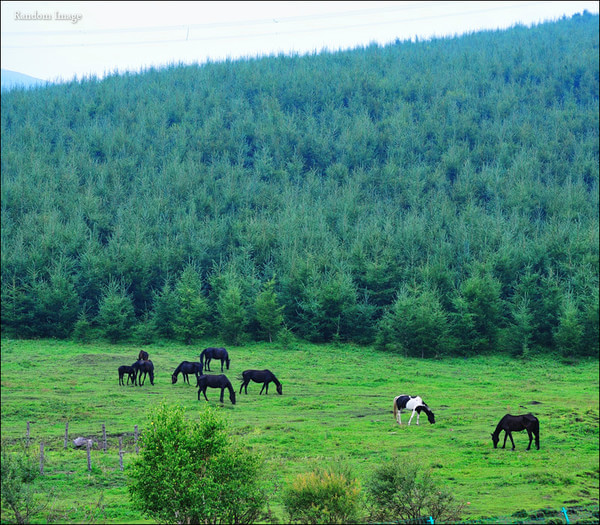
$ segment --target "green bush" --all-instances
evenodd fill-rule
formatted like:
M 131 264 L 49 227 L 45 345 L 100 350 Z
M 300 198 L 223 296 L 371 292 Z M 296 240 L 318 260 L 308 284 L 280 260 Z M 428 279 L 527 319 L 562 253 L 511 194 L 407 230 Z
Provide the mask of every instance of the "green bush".
M 451 523 L 459 521 L 462 505 L 455 502 L 453 496 L 449 493 L 439 489 L 431 478 L 428 472 L 422 472 L 420 466 L 408 460 L 393 460 L 382 464 L 375 470 L 366 486 L 367 499 L 371 510 L 371 519 L 378 521 L 415 520 L 431 516 L 435 522 L 447 522 Z
M 29 523 L 33 517 L 45 508 L 46 504 L 40 503 L 36 496 L 32 483 L 39 475 L 38 467 L 35 460 L 26 454 L 18 454 L 10 453 L 3 448 L 1 454 L 1 493 L 2 523 L 11 523 L 24 524 Z
M 283 500 L 291 522 L 313 524 L 353 523 L 359 521 L 359 515 L 361 507 L 361 492 L 359 484 L 348 472 L 338 469 L 319 469 L 310 472 L 298 475 L 284 493 Z
M 200 415 L 200 423 L 184 419 L 184 409 L 180 407 L 169 407 L 163 404 L 150 415 L 148 427 L 142 434 L 140 454 L 128 471 L 129 491 L 133 507 L 160 523 L 220 523 L 241 524 L 252 523 L 261 517 L 267 500 L 261 473 L 262 459 L 236 444 L 229 438 L 224 420 L 207 405 Z

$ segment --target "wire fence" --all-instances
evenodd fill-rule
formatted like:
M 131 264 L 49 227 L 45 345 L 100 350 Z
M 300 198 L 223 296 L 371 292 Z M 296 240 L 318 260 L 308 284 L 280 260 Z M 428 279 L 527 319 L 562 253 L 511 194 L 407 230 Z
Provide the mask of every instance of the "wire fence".
M 559 509 L 545 508 L 530 512 L 523 510 L 518 511 L 509 516 L 484 517 L 471 520 L 461 520 L 460 523 L 468 525 L 491 525 L 496 524 L 501 525 L 552 524 L 599 524 L 599 505 L 583 506 L 563 507 Z M 102 440 L 97 437 L 91 438 L 78 438 L 84 441 L 87 449 L 87 462 L 88 470 L 91 471 L 91 457 L 90 452 L 94 442 L 99 449 L 106 453 L 108 441 L 105 424 L 102 424 Z M 417 519 L 405 520 L 399 520 L 389 523 L 379 523 L 373 525 L 432 525 L 446 523 L 440 520 L 436 521 L 432 516 L 425 516 Z M 123 470 L 123 435 L 132 434 L 135 453 L 139 453 L 138 439 L 139 437 L 138 426 L 134 425 L 134 433 L 122 433 L 119 437 L 119 461 L 121 470 Z M 40 441 L 40 474 L 43 474 L 44 462 L 44 443 Z M 69 447 L 69 424 L 66 422 L 63 446 L 65 450 Z M 30 422 L 27 422 L 26 436 L 24 441 L 28 449 L 31 441 L 30 430 Z M 78 448 L 77 440 L 72 440 Z

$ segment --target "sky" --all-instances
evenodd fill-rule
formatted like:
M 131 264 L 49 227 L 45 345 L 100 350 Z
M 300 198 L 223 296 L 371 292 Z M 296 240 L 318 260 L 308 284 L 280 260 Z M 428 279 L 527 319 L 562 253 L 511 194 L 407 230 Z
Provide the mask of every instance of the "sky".
M 223 2 L 205 1 L 106 2 L 102 1 L 68 2 L 1 1 L 1 67 L 51 82 L 134 71 L 176 63 L 188 64 L 291 53 L 300 54 L 348 49 L 376 42 L 383 45 L 399 40 L 452 36 L 480 30 L 504 29 L 518 24 L 531 25 L 587 11 L 598 14 L 599 1 L 519 1 L 515 2 L 443 1 L 334 1 L 277 1 Z

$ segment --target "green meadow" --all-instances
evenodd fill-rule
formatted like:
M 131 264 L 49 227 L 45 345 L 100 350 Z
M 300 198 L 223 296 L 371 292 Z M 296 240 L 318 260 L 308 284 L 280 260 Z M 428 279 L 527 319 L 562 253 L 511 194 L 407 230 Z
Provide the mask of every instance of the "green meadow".
M 464 519 L 491 516 L 510 516 L 516 512 L 576 505 L 598 505 L 599 482 L 599 392 L 597 360 L 568 363 L 550 359 L 517 360 L 499 356 L 437 360 L 407 359 L 398 355 L 350 345 L 256 344 L 228 348 L 232 365 L 225 372 L 236 388 L 237 404 L 232 407 L 226 391 L 224 404 L 219 403 L 219 390 L 207 390 L 209 401 L 227 420 L 232 435 L 265 457 L 272 494 L 270 505 L 274 521 L 287 520 L 281 504 L 281 489 L 297 474 L 331 462 L 344 461 L 361 481 L 367 480 L 373 468 L 388 459 L 412 457 L 432 473 L 437 482 L 465 504 Z M 204 346 L 215 346 L 214 340 L 193 346 L 166 344 L 145 347 L 155 366 L 155 385 L 119 387 L 117 367 L 134 362 L 141 347 L 132 345 L 82 344 L 50 340 L 28 341 L 3 339 L 2 344 L 2 446 L 16 451 L 25 441 L 27 422 L 31 422 L 29 453 L 38 456 L 41 441 L 45 450 L 44 474 L 34 484 L 47 506 L 37 522 L 66 522 L 147 523 L 141 515 L 131 509 L 126 484 L 127 466 L 134 454 L 134 424 L 143 432 L 150 408 L 161 402 L 184 405 L 188 418 L 196 418 L 206 401 L 197 399 L 197 389 L 180 380 L 172 386 L 171 373 L 182 360 L 196 361 Z M 514 433 L 516 450 L 493 448 L 490 435 L 503 414 L 533 412 L 540 420 L 541 450 L 526 451 L 528 440 L 526 432 Z M 403 394 L 420 395 L 435 413 L 436 424 L 430 425 L 424 415 L 419 425 L 397 425 L 392 414 L 393 397 Z M 270 368 L 283 384 L 283 396 L 278 396 L 272 383 L 268 395 L 259 395 L 260 385 L 250 383 L 247 395 L 239 393 L 241 371 L 251 368 Z M 93 438 L 92 471 L 88 473 L 86 451 L 73 449 L 72 440 L 80 436 Z M 124 471 L 119 466 L 119 437 L 123 437 Z M 69 421 L 69 449 L 63 450 L 65 423 Z M 107 431 L 108 451 L 101 451 L 103 423 Z M 220 373 L 220 363 L 212 361 L 212 373 Z M 410 413 L 403 413 L 403 423 L 407 423 Z

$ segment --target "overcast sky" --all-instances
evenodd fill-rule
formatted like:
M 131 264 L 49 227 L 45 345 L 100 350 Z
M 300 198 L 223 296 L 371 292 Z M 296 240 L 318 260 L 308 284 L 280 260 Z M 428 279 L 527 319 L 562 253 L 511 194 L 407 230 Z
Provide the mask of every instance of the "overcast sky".
M 318 51 L 346 49 L 375 42 L 385 44 L 399 40 L 447 36 L 485 29 L 507 28 L 516 24 L 530 25 L 582 12 L 598 13 L 598 2 L 560 1 L 481 2 L 471 1 L 336 2 L 175 2 L 171 1 L 143 2 L 39 2 L 1 1 L 1 67 L 50 81 L 97 76 L 175 63 L 193 63 L 295 52 L 301 54 Z

